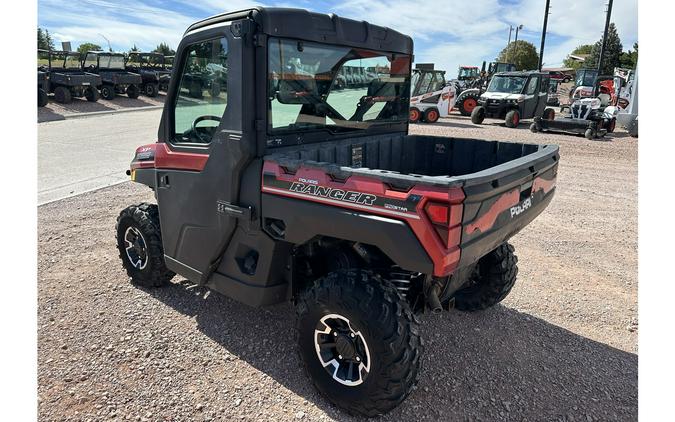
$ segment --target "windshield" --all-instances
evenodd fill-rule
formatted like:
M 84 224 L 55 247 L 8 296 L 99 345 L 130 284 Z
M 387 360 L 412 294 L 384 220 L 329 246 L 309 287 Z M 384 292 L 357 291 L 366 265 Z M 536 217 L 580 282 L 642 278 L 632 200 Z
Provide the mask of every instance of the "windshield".
M 80 58 L 79 54 L 75 53 L 73 54 L 68 54 L 65 58 L 65 63 L 64 67 L 68 69 L 78 69 L 81 67 Z
M 489 92 L 495 92 L 513 94 L 520 94 L 522 91 L 526 81 L 528 77 L 524 76 L 515 76 L 495 75 L 491 80 L 487 90 Z
M 144 66 L 156 68 L 162 68 L 164 64 L 164 56 L 157 54 L 145 54 L 141 56 L 141 60 Z
M 100 54 L 100 68 L 107 69 L 125 69 L 124 56 L 120 54 L 118 55 L 114 55 Z
M 327 129 L 333 132 L 348 130 L 366 129 L 377 123 L 405 122 L 408 118 L 408 104 L 410 85 L 410 56 L 285 39 L 271 38 L 269 42 L 268 74 L 269 122 L 271 132 L 276 133 L 318 129 Z
M 476 68 L 460 68 L 459 71 L 458 75 L 458 79 L 465 79 L 475 77 L 478 75 L 478 69 Z
M 596 81 L 598 73 L 596 70 L 581 70 L 576 73 L 575 84 L 578 86 L 587 86 L 591 87 L 595 86 Z

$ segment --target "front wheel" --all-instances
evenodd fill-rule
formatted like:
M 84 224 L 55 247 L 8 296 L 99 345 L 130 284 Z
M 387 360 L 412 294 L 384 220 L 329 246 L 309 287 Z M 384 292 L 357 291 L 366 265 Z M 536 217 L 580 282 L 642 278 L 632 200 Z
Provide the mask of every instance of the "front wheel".
M 421 117 L 421 113 L 419 109 L 415 107 L 411 107 L 409 111 L 409 122 L 412 123 L 417 123 L 420 121 Z
M 484 121 L 485 115 L 485 109 L 481 106 L 476 106 L 473 110 L 471 114 L 471 119 L 472 123 L 476 124 L 480 124 Z
M 334 272 L 318 280 L 299 297 L 297 303 L 297 329 L 299 353 L 307 373 L 318 390 L 331 402 L 353 414 L 371 417 L 383 414 L 398 406 L 410 393 L 417 379 L 421 362 L 422 345 L 419 333 L 419 324 L 408 304 L 400 295 L 391 283 L 368 271 L 353 269 Z
M 100 90 L 101 95 L 104 99 L 108 100 L 112 100 L 115 98 L 116 94 L 113 86 L 111 85 L 103 85 Z
M 586 139 L 591 140 L 595 139 L 596 135 L 596 131 L 592 128 L 587 128 L 584 134 L 584 135 Z
M 43 89 L 42 88 L 38 88 L 38 105 L 39 107 L 43 107 L 47 105 L 48 103 L 48 96 L 47 92 Z
M 477 311 L 491 307 L 502 301 L 510 292 L 515 283 L 518 271 L 517 264 L 518 260 L 514 252 L 514 247 L 508 243 L 504 243 L 480 259 L 473 274 L 467 284 L 455 294 L 455 306 L 458 310 L 467 311 Z
M 59 103 L 68 103 L 72 102 L 72 95 L 69 89 L 65 87 L 61 86 L 59 86 L 54 90 L 55 100 Z
M 475 108 L 478 106 L 478 95 L 473 93 L 469 93 L 462 97 L 458 102 L 457 107 L 461 115 L 466 116 L 470 116 Z
M 158 209 L 157 205 L 145 203 L 130 206 L 123 210 L 118 217 L 116 227 L 117 246 L 123 267 L 134 284 L 146 287 L 158 287 L 168 284 L 175 274 L 166 268 L 162 244 Z
M 140 91 L 139 87 L 134 84 L 132 84 L 127 87 L 126 92 L 128 97 L 132 99 L 135 99 L 139 97 Z
M 429 108 L 424 114 L 423 120 L 428 123 L 433 123 L 437 122 L 440 116 L 438 109 L 434 108 Z
M 517 128 L 520 120 L 520 115 L 518 110 L 511 110 L 506 114 L 505 119 L 505 125 L 510 128 Z
M 90 102 L 97 102 L 99 98 L 100 97 L 99 92 L 94 86 L 90 86 L 85 89 L 85 98 Z
M 159 85 L 155 83 L 149 83 L 144 86 L 144 94 L 149 97 L 153 97 L 157 96 L 159 88 Z
M 554 120 L 555 118 L 555 110 L 551 108 L 547 108 L 544 110 L 543 117 L 546 120 Z

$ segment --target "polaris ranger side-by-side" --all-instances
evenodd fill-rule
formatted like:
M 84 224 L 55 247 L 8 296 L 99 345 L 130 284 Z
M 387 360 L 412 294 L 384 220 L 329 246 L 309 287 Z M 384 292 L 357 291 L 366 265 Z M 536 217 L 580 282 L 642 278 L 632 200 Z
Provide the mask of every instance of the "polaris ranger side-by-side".
M 497 304 L 509 293 L 517 278 L 517 258 L 507 241 L 543 211 L 554 197 L 559 156 L 557 146 L 407 134 L 413 40 L 408 36 L 370 23 L 294 9 L 255 8 L 216 16 L 190 25 L 178 47 L 174 70 L 158 132 L 158 142 L 137 148 L 129 173 L 132 179 L 153 189 L 158 204 L 143 203 L 125 208 L 118 217 L 116 228 L 118 253 L 132 282 L 147 287 L 166 285 L 176 274 L 249 305 L 258 307 L 293 300 L 297 311 L 296 333 L 301 360 L 315 387 L 331 401 L 349 412 L 369 416 L 381 415 L 401 403 L 412 390 L 419 373 L 423 348 L 416 312 L 454 307 L 464 311 L 477 311 Z M 227 82 L 219 96 L 203 100 L 193 98 L 184 86 L 195 63 L 225 65 Z M 333 90 L 337 76 L 346 65 L 373 70 L 362 88 Z
M 129 98 L 135 99 L 139 96 L 142 79 L 140 75 L 126 71 L 124 54 L 98 51 L 89 51 L 84 56 L 82 64 L 82 68 L 89 72 L 99 74 L 102 80 L 101 95 L 105 100 L 112 100 L 118 94 L 127 94 Z
M 547 102 L 549 87 L 549 77 L 547 73 L 537 72 L 506 72 L 495 74 L 491 79 L 486 91 L 479 97 L 478 106 L 474 108 L 471 114 L 472 123 L 481 124 L 485 117 L 504 119 L 506 127 L 516 128 L 522 119 L 531 119 L 537 116 L 552 120 L 556 114 L 552 108 L 547 108 Z
M 163 55 L 158 53 L 150 53 L 130 52 L 125 59 L 126 70 L 140 75 L 142 79 L 141 86 L 141 92 L 147 96 L 155 98 L 160 90 L 167 91 L 171 72 L 165 68 L 165 59 Z
M 101 85 L 101 77 L 93 73 L 86 72 L 81 69 L 80 56 L 78 52 L 38 50 L 38 71 L 45 72 L 48 83 L 48 92 L 54 94 L 54 99 L 60 103 L 70 103 L 72 98 L 85 97 L 87 101 L 94 102 L 98 101 L 99 97 L 98 87 Z

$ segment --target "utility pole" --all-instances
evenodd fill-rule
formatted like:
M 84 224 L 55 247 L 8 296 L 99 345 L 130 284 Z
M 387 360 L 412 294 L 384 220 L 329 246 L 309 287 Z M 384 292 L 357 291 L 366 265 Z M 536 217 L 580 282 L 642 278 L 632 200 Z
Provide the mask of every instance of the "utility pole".
M 508 25 L 510 26 L 509 30 L 509 34 L 508 41 L 506 49 L 506 56 L 505 58 L 508 63 L 509 48 L 511 40 L 511 37 L 513 29 L 514 29 L 512 25 Z
M 544 19 L 541 40 L 540 53 L 539 57 L 538 70 L 541 71 L 543 63 L 543 57 L 545 45 L 545 41 L 547 29 L 547 24 L 550 4 L 550 0 L 546 0 Z
M 516 26 L 515 36 L 514 45 L 514 56 L 517 51 L 517 47 L 518 35 L 520 29 L 523 29 L 523 24 L 519 24 L 521 25 Z
M 606 15 L 606 21 L 604 31 L 600 53 L 597 66 L 598 74 L 600 74 L 602 67 L 604 54 L 606 47 L 608 31 L 610 23 L 613 0 L 609 0 Z

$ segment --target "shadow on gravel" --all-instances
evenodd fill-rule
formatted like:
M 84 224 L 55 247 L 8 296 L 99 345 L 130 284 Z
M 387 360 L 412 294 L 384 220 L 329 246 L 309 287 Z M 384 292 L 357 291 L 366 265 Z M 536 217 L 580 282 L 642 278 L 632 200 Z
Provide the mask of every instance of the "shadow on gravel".
M 381 419 L 388 420 L 418 420 L 423 417 L 435 420 L 637 420 L 637 356 L 589 339 L 535 317 L 500 305 L 480 313 L 445 312 L 439 316 L 429 314 L 422 317 L 422 333 L 426 343 L 423 366 L 418 386 L 403 404 Z M 338 420 L 353 420 L 317 394 L 302 371 L 295 350 L 294 313 L 291 305 L 281 305 L 270 308 L 254 309 L 217 294 L 184 281 L 163 289 L 147 290 L 147 293 L 185 315 L 194 317 L 200 331 L 233 354 L 319 407 Z
M 37 118 L 38 123 L 62 120 L 65 120 L 65 117 L 61 114 L 59 114 L 50 109 L 46 107 L 38 107 L 38 120 Z
M 445 127 L 462 128 L 471 129 L 475 128 L 477 129 L 481 129 L 483 128 L 479 125 L 475 125 L 471 123 L 462 123 L 450 122 L 446 120 L 442 121 L 440 120 L 432 124 L 433 125 Z

